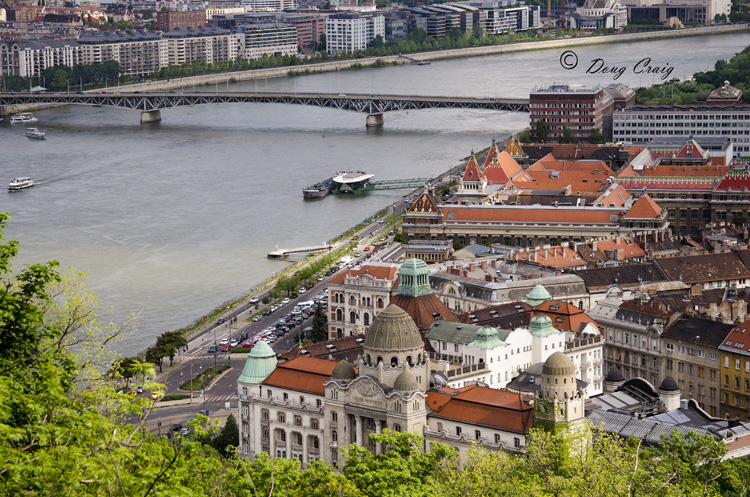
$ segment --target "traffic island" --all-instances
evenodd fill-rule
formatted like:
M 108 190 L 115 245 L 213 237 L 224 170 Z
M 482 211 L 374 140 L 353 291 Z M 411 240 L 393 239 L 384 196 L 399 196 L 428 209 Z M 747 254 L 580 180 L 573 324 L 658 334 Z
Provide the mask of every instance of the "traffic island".
M 231 366 L 224 364 L 214 366 L 205 371 L 200 373 L 190 380 L 180 385 L 179 389 L 185 391 L 198 391 L 208 389 L 215 380 L 224 372 L 232 368 Z

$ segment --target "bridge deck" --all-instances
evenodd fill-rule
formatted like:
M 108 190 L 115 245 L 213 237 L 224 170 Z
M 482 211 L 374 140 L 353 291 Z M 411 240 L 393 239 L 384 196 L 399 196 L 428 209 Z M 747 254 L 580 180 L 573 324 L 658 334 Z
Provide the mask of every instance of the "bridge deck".
M 528 99 L 427 96 L 303 93 L 262 92 L 153 92 L 103 92 L 85 93 L 0 93 L 0 106 L 58 104 L 109 106 L 147 112 L 183 106 L 211 104 L 246 103 L 278 103 L 319 106 L 372 114 L 378 114 L 391 111 L 439 108 L 467 108 L 519 112 L 528 112 Z
M 269 253 L 268 254 L 268 258 L 282 258 L 290 254 L 294 253 L 298 253 L 311 252 L 325 250 L 330 250 L 331 246 L 328 244 L 321 244 L 321 245 L 288 249 L 277 249 Z

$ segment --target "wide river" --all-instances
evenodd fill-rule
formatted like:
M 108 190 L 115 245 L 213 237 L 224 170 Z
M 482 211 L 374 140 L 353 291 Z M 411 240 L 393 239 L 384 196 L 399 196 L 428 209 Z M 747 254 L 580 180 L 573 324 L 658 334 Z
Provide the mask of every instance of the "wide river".
M 106 108 L 66 107 L 37 112 L 39 128 L 47 133 L 47 141 L 28 140 L 23 126 L 0 123 L 1 182 L 16 176 L 31 176 L 39 185 L 27 191 L 0 195 L 0 211 L 9 211 L 12 218 L 5 237 L 21 241 L 19 264 L 58 259 L 64 267 L 88 273 L 88 281 L 106 308 L 116 308 L 108 318 L 121 323 L 130 313 L 139 313 L 137 331 L 116 346 L 122 354 L 133 354 L 152 344 L 156 335 L 188 324 L 217 306 L 243 294 L 287 263 L 268 260 L 265 255 L 275 247 L 305 246 L 326 241 L 399 198 L 406 191 L 379 191 L 357 198 L 342 196 L 304 202 L 300 189 L 343 169 L 364 169 L 382 179 L 436 176 L 470 153 L 527 126 L 529 115 L 468 110 L 433 110 L 387 113 L 383 129 L 365 129 L 365 115 L 314 107 L 261 104 L 186 107 L 162 112 L 163 122 L 142 127 L 136 112 Z M 673 68 L 672 77 L 684 78 L 713 67 L 716 59 L 727 59 L 750 44 L 750 33 L 721 36 L 575 48 L 580 65 L 571 71 L 560 67 L 561 49 L 433 62 L 430 66 L 409 65 L 232 84 L 230 90 L 272 90 L 472 96 L 527 97 L 532 87 L 556 82 L 602 84 L 614 83 L 612 74 L 586 74 L 592 60 L 600 58 L 605 65 L 627 68 L 617 82 L 638 86 L 658 81 L 660 75 L 632 73 L 638 61 L 650 56 L 652 66 Z

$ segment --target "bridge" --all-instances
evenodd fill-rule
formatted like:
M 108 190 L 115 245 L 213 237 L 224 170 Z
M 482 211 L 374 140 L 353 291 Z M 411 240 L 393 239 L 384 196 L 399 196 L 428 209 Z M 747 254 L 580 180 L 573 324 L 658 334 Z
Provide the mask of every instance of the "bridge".
M 412 179 L 407 179 L 385 180 L 370 182 L 373 186 L 373 190 L 409 189 L 413 189 L 421 187 L 430 182 L 433 178 L 414 178 Z
M 107 90 L 98 92 L 60 93 L 45 92 L 35 93 L 0 93 L 0 112 L 5 106 L 63 104 L 114 107 L 141 111 L 141 123 L 161 121 L 161 110 L 177 107 L 209 104 L 274 103 L 306 105 L 367 113 L 367 126 L 378 126 L 383 125 L 383 112 L 440 108 L 484 109 L 497 111 L 528 112 L 529 99 L 503 98 L 381 95 L 266 92 L 161 92 L 120 92 Z
M 287 256 L 293 253 L 299 253 L 312 252 L 326 250 L 330 250 L 334 247 L 328 244 L 321 244 L 321 245 L 288 249 L 277 249 L 269 253 L 267 257 L 271 259 L 279 259 Z

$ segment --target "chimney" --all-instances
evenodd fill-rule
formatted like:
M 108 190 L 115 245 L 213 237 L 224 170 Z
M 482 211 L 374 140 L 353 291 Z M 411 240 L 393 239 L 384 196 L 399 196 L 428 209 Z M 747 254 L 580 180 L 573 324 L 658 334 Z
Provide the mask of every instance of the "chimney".
M 490 282 L 494 281 L 493 280 L 492 276 L 490 274 L 486 274 L 485 277 L 485 281 Z
M 592 243 L 592 249 L 593 251 L 597 251 L 597 243 L 598 242 L 594 241 Z
M 475 267 L 475 265 L 474 263 L 470 263 L 468 269 L 469 273 L 470 272 L 474 271 Z
M 488 267 L 488 263 L 485 259 L 484 261 L 481 261 L 481 265 L 480 266 L 481 268 L 486 270 Z
M 702 293 L 701 284 L 697 284 L 690 287 L 690 296 L 694 296 L 701 295 Z

